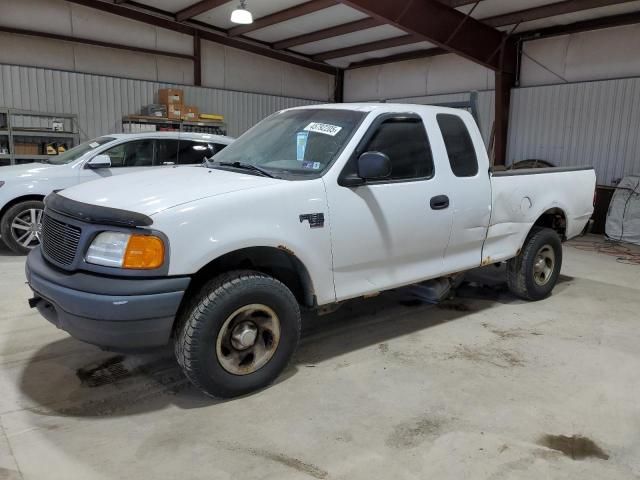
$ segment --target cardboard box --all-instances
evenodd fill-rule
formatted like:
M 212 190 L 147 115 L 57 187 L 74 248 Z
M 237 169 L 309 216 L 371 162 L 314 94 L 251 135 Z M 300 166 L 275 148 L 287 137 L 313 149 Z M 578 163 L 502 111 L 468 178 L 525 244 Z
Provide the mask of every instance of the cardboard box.
M 36 143 L 26 143 L 14 142 L 14 153 L 18 155 L 36 155 L 40 154 L 40 145 Z
M 166 105 L 179 105 L 184 103 L 184 95 L 183 90 L 179 89 L 158 89 L 158 103 Z
M 180 120 L 182 115 L 183 109 L 183 105 L 181 104 L 167 104 L 167 117 L 170 119 Z
M 182 119 L 185 120 L 196 121 L 199 117 L 199 111 L 198 107 L 192 106 L 184 106 L 183 108 L 182 115 Z

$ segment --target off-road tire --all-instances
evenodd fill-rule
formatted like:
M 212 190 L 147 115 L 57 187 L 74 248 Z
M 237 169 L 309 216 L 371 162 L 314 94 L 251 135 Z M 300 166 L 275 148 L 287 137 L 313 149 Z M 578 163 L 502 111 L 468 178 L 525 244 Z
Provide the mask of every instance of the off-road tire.
M 9 208 L 0 220 L 0 234 L 6 246 L 15 253 L 23 255 L 27 255 L 33 248 L 26 248 L 16 241 L 11 231 L 11 226 L 15 217 L 26 210 L 33 209 L 44 210 L 44 203 L 39 200 L 29 200 L 27 201 L 19 202 Z
M 560 273 L 562 262 L 562 246 L 560 237 L 553 229 L 534 227 L 526 239 L 519 255 L 507 262 L 507 281 L 510 291 L 518 297 L 525 300 L 534 301 L 544 299 L 550 295 L 556 283 Z M 537 284 L 534 278 L 534 268 L 538 252 L 546 246 L 551 247 L 555 256 L 553 270 L 547 282 L 543 285 Z
M 223 274 L 205 284 L 184 310 L 177 329 L 174 346 L 176 358 L 184 373 L 195 386 L 209 396 L 216 398 L 229 398 L 245 394 L 265 387 L 272 383 L 286 367 L 296 349 L 300 337 L 301 327 L 301 315 L 297 300 L 288 288 L 278 280 L 262 273 L 253 271 L 233 271 Z M 278 316 L 280 325 L 280 338 L 275 352 L 268 362 L 256 371 L 245 375 L 234 375 L 223 368 L 216 354 L 216 342 L 220 331 L 228 317 L 240 307 L 257 303 L 265 305 L 272 309 Z

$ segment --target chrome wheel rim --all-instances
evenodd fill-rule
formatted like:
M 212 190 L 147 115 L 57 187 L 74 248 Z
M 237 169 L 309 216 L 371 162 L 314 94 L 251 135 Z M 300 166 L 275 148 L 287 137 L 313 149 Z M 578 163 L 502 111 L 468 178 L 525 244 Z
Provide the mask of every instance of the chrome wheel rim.
M 280 324 L 278 316 L 272 309 L 262 304 L 250 304 L 236 310 L 226 319 L 218 334 L 216 342 L 216 354 L 218 362 L 228 372 L 235 375 L 248 375 L 262 368 L 273 356 L 278 346 L 280 338 Z
M 14 218 L 11 224 L 11 233 L 15 241 L 21 246 L 25 248 L 31 249 L 39 244 L 41 235 L 43 210 L 36 208 L 31 208 L 20 212 Z
M 553 248 L 548 245 L 544 245 L 537 253 L 534 260 L 533 273 L 535 283 L 540 286 L 546 285 L 552 277 L 555 265 L 555 254 Z

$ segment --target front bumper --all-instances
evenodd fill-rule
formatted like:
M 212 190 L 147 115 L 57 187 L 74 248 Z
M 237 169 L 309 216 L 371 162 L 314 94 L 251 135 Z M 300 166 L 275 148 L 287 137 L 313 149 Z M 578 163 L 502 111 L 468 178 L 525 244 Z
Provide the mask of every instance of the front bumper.
M 29 254 L 26 264 L 27 281 L 35 296 L 30 302 L 31 306 L 37 308 L 44 318 L 76 338 L 102 347 L 118 349 L 139 349 L 165 345 L 169 341 L 177 311 L 190 281 L 189 277 L 148 278 L 112 277 L 81 272 L 68 273 L 54 268 L 44 260 L 38 247 Z

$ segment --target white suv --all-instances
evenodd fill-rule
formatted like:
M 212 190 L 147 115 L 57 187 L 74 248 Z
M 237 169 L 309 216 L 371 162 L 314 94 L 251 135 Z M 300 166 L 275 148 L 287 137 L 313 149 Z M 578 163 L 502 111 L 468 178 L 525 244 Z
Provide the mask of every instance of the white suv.
M 81 183 L 115 175 L 135 172 L 152 167 L 165 168 L 178 165 L 197 165 L 210 158 L 234 140 L 229 137 L 199 133 L 175 132 L 148 132 L 136 134 L 116 134 L 100 137 L 81 144 L 62 154 L 51 157 L 43 163 L 17 165 L 0 167 L 0 237 L 13 252 L 25 254 L 38 245 L 44 197 L 53 191 L 62 189 Z

